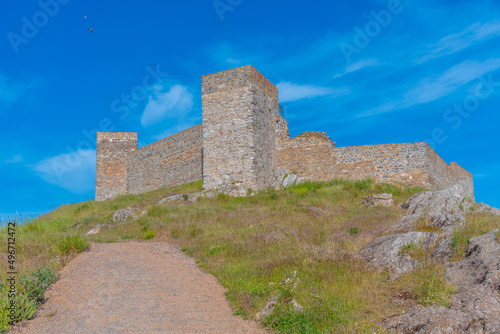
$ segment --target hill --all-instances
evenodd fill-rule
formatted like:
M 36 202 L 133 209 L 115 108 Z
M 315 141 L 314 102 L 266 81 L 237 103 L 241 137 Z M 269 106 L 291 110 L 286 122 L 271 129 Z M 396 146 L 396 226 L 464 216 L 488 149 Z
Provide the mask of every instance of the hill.
M 270 314 L 261 321 L 263 325 L 282 333 L 384 333 L 389 327 L 401 332 L 401 322 L 410 323 L 416 319 L 394 317 L 401 315 L 407 316 L 410 311 L 450 306 L 462 285 L 445 277 L 450 263 L 459 263 L 465 256 L 470 239 L 500 228 L 500 219 L 482 206 L 462 200 L 456 204 L 465 220 L 449 230 L 447 225 L 436 226 L 429 212 L 420 213 L 412 224 L 411 231 L 436 234 L 436 240 L 428 247 L 418 243 L 406 242 L 396 251 L 395 256 L 412 264 L 410 270 L 400 270 L 396 267 L 378 265 L 377 261 L 370 261 L 362 254 L 371 246 L 375 255 L 377 251 L 372 242 L 380 238 L 410 231 L 393 230 L 394 226 L 407 227 L 409 206 L 417 213 L 425 195 L 428 201 L 440 202 L 424 189 L 393 184 L 378 184 L 367 178 L 360 181 L 334 180 L 330 182 L 306 182 L 281 190 L 268 189 L 245 197 L 231 197 L 222 193 L 212 198 L 188 195 L 201 191 L 201 181 L 135 196 L 127 195 L 103 202 L 90 201 L 63 206 L 52 212 L 16 228 L 15 263 L 21 275 L 18 285 L 21 317 L 30 318 L 43 299 L 42 294 L 48 285 L 57 279 L 56 272 L 80 252 L 88 248 L 90 242 L 164 241 L 174 245 L 196 260 L 200 268 L 213 275 L 227 288 L 227 297 L 236 315 L 251 319 L 275 296 L 277 303 Z M 368 207 L 362 206 L 363 196 L 387 192 L 393 195 L 395 205 Z M 5 330 L 8 320 L 8 284 L 2 288 L 2 310 L 0 324 Z M 446 262 L 434 259 L 435 250 L 446 241 L 449 252 Z M 1 270 L 3 283 L 7 278 L 9 254 L 2 253 Z M 7 249 L 8 229 L 2 228 L 2 249 Z M 182 194 L 177 200 L 157 202 L 175 194 Z M 301 305 L 303 309 L 300 313 L 292 301 Z M 386 324 L 392 318 L 393 324 Z

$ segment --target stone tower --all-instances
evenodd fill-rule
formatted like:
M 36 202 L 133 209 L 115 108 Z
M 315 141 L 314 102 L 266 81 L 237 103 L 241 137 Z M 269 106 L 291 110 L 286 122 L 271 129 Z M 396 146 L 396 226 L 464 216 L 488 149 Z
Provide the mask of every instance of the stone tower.
M 203 129 L 203 173 L 204 189 L 215 189 L 225 184 L 237 183 L 243 189 L 249 189 L 258 190 L 267 188 L 271 182 L 274 167 L 276 163 L 275 149 L 276 137 L 275 125 L 276 117 L 279 113 L 278 89 L 251 65 L 239 68 L 203 76 L 202 81 Z
M 96 160 L 96 177 L 95 200 L 100 201 L 116 197 L 118 195 L 127 193 L 127 162 L 129 154 L 137 150 L 137 133 L 125 132 L 97 132 Z

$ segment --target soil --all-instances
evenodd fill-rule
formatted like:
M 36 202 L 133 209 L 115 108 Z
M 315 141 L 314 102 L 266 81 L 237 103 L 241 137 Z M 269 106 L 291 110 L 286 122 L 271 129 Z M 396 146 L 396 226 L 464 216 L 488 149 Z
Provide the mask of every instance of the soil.
M 193 259 L 167 243 L 153 242 L 126 242 L 124 243 L 92 244 L 90 250 L 81 254 L 71 261 L 61 270 L 61 277 L 45 294 L 47 301 L 41 308 L 33 320 L 23 322 L 9 331 L 16 334 L 61 333 L 253 333 L 268 333 L 255 323 L 233 315 L 230 307 L 224 296 L 224 289 L 213 276 L 205 273 L 197 266 Z

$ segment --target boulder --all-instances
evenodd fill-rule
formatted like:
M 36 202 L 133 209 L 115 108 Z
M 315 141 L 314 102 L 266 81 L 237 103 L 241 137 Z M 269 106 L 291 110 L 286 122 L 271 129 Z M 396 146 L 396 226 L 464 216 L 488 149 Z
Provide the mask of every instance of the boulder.
M 178 194 L 171 196 L 162 199 L 157 203 L 160 204 L 173 201 L 182 200 L 184 199 L 184 194 Z
M 368 196 L 364 196 L 362 204 L 366 207 L 383 206 L 392 206 L 393 204 L 393 198 L 392 194 L 388 194 L 384 193 L 385 194 L 373 194 Z
M 86 235 L 94 235 L 100 233 L 100 230 L 103 225 L 99 224 L 95 227 L 95 228 L 87 232 Z
M 407 253 L 403 251 L 403 247 L 411 245 L 414 249 L 422 247 L 427 250 L 434 246 L 440 237 L 439 233 L 417 232 L 411 232 L 403 234 L 395 234 L 386 236 L 378 237 L 360 250 L 359 255 L 366 261 L 378 268 L 393 270 L 392 280 L 398 277 L 402 274 L 411 271 L 419 263 Z
M 258 322 L 262 322 L 265 320 L 267 316 L 271 314 L 276 306 L 277 305 L 279 296 L 271 298 L 262 310 L 256 314 L 255 319 Z M 295 312 L 297 313 L 301 313 L 304 311 L 302 306 L 295 301 L 295 299 L 293 299 L 289 302 L 292 307 L 293 307 Z
M 489 213 L 495 215 L 499 215 L 500 217 L 500 209 L 494 208 L 486 204 L 482 203 L 480 203 L 476 209 L 475 208 L 474 212 L 481 213 Z
M 120 209 L 115 212 L 110 220 L 110 222 L 123 222 L 129 219 L 130 218 L 135 218 L 135 216 L 131 210 L 127 209 Z
M 469 190 L 465 184 L 460 183 L 451 187 L 435 192 L 428 191 L 417 193 L 401 206 L 406 211 L 401 220 L 389 229 L 388 233 L 402 233 L 410 231 L 416 227 L 417 223 L 427 219 L 427 226 L 434 227 L 441 229 L 446 233 L 450 233 L 454 229 L 465 224 L 465 214 L 469 208 L 473 205 L 473 200 L 468 196 Z
M 433 306 L 420 309 L 401 316 L 392 317 L 383 321 L 388 330 L 400 333 L 417 333 L 421 334 L 442 333 L 458 333 L 491 334 L 500 333 L 500 245 L 495 238 L 499 230 L 495 230 L 481 236 L 472 238 L 468 244 L 465 257 L 459 262 L 450 264 L 445 277 L 459 288 L 457 292 L 452 298 L 449 310 L 443 307 Z

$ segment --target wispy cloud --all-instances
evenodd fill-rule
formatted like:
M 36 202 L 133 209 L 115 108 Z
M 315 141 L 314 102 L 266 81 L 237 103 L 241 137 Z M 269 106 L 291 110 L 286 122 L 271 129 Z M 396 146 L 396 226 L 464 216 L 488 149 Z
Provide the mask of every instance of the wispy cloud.
M 279 92 L 280 102 L 291 102 L 309 98 L 313 98 L 323 96 L 338 96 L 348 94 L 349 90 L 346 88 L 340 88 L 324 87 L 312 85 L 306 85 L 296 84 L 288 82 L 281 82 L 277 85 Z
M 187 115 L 192 110 L 194 102 L 193 101 L 193 96 L 189 91 L 187 87 L 177 84 L 170 87 L 165 87 L 161 85 L 156 86 L 153 93 L 150 97 L 141 118 L 141 124 L 145 127 L 153 125 L 163 120 L 172 118 L 181 119 Z
M 377 59 L 371 58 L 369 59 L 365 59 L 349 65 L 346 67 L 343 73 L 337 74 L 333 78 L 337 78 L 349 73 L 350 73 L 369 67 L 377 66 L 381 64 L 379 62 Z
M 417 63 L 422 63 L 431 59 L 448 55 L 465 49 L 477 43 L 496 37 L 500 36 L 500 22 L 494 21 L 495 22 L 480 23 L 476 23 L 468 27 L 461 32 L 449 35 L 441 39 L 435 44 L 429 46 L 427 51 L 421 56 L 414 61 Z
M 32 87 L 36 86 L 36 81 L 26 82 L 21 82 L 15 81 L 8 77 L 4 75 L 0 74 L 0 102 L 7 103 L 11 103 L 16 101 L 24 95 L 22 94 L 26 95 L 27 90 L 31 89 Z
M 24 160 L 24 158 L 20 155 L 16 155 L 10 159 L 6 159 L 3 161 L 9 164 L 21 162 L 25 161 Z
M 404 94 L 404 98 L 384 104 L 378 107 L 365 112 L 357 116 L 367 116 L 392 111 L 430 102 L 435 101 L 449 95 L 468 83 L 484 75 L 500 68 L 500 58 L 494 58 L 483 62 L 477 61 L 466 61 L 449 69 L 437 78 L 427 78 L 423 80 L 414 88 Z
M 66 153 L 45 159 L 36 164 L 33 169 L 37 175 L 47 182 L 78 194 L 82 194 L 93 190 L 95 184 L 96 150 L 79 150 L 76 152 L 70 153 Z

